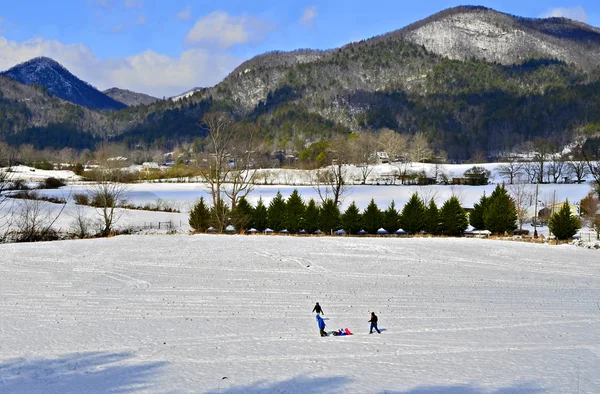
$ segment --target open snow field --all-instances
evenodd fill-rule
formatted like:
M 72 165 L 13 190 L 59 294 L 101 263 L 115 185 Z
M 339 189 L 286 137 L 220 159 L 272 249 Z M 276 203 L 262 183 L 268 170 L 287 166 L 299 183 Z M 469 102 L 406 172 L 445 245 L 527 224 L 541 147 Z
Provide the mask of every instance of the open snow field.
M 600 393 L 600 256 L 597 251 L 569 246 L 552 246 L 476 239 L 310 238 L 267 236 L 154 235 L 32 244 L 0 244 L 0 392 L 5 393 L 218 393 Z M 349 327 L 356 336 L 320 338 L 312 308 L 317 300 L 323 306 L 328 330 Z M 383 334 L 367 334 L 370 311 L 376 311 Z

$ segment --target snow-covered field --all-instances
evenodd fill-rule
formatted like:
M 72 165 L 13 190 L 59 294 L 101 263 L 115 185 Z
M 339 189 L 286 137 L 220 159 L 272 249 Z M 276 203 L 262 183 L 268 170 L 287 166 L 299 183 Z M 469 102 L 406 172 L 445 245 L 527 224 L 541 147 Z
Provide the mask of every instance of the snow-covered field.
M 597 252 L 571 246 L 555 246 L 473 239 L 309 238 L 269 236 L 155 235 L 31 244 L 2 244 L 0 253 L 0 393 L 125 393 L 129 392 L 198 393 L 600 393 L 600 260 Z M 323 306 L 328 330 L 348 327 L 357 335 L 320 338 L 312 308 L 317 300 Z M 370 311 L 378 313 L 382 334 L 367 334 Z

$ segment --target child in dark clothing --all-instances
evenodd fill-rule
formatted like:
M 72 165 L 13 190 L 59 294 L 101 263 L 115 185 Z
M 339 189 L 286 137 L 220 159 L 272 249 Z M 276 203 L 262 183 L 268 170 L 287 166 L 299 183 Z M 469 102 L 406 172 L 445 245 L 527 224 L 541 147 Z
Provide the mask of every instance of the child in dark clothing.
M 375 329 L 377 333 L 381 334 L 381 333 L 377 326 L 378 317 L 376 316 L 374 312 L 371 312 L 371 317 L 369 321 L 371 323 L 370 328 L 370 332 L 368 333 L 372 334 L 373 333 L 373 329 Z
M 318 302 L 317 302 L 312 312 L 316 312 L 315 313 L 324 315 L 324 313 L 321 307 Z

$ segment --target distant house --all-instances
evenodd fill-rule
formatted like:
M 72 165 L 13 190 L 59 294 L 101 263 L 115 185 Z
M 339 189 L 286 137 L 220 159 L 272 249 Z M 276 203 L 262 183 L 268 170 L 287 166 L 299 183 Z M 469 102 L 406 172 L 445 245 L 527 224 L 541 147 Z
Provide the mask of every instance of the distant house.
M 160 168 L 158 163 L 152 162 L 146 162 L 142 163 L 142 169 L 145 170 L 158 169 Z
M 390 159 L 388 153 L 384 151 L 377 151 L 375 154 L 375 156 L 377 164 L 388 164 L 390 163 Z

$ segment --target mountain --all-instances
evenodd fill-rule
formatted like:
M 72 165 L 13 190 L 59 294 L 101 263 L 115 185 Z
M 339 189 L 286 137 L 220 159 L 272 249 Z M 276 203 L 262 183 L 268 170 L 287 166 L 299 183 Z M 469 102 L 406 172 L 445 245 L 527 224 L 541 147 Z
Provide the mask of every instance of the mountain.
M 141 93 L 133 92 L 129 90 L 114 87 L 103 91 L 103 93 L 113 99 L 128 106 L 149 105 L 159 100 L 159 99 L 152 96 Z
M 39 85 L 45 87 L 49 93 L 59 98 L 90 109 L 99 110 L 117 110 L 125 108 L 127 106 L 111 98 L 75 76 L 57 62 L 52 59 L 45 57 L 39 57 L 17 65 L 1 74 L 26 85 Z
M 505 65 L 521 63 L 528 59 L 537 58 L 557 59 L 589 71 L 600 66 L 600 29 L 579 22 L 564 18 L 546 18 L 542 19 L 517 17 L 483 7 L 467 7 L 463 6 L 446 10 L 382 37 L 386 38 L 396 36 L 418 45 L 422 45 L 430 52 L 453 59 L 465 60 L 473 57 L 491 62 L 497 62 Z
M 299 151 L 311 143 L 339 134 L 357 131 L 376 132 L 386 127 L 408 136 L 422 131 L 431 142 L 432 148 L 452 160 L 465 160 L 482 153 L 489 155 L 519 147 L 541 138 L 561 144 L 569 143 L 577 130 L 600 121 L 600 34 L 596 28 L 566 19 L 533 19 L 517 17 L 480 7 L 457 7 L 440 13 L 396 31 L 326 51 L 306 49 L 289 52 L 269 52 L 245 61 L 214 87 L 190 91 L 176 99 L 156 101 L 152 104 L 134 106 L 113 112 L 90 111 L 88 124 L 82 125 L 76 116 L 65 125 L 75 124 L 89 134 L 124 142 L 131 146 L 160 146 L 169 149 L 178 143 L 205 137 L 197 122 L 209 111 L 226 111 L 245 124 L 257 126 L 265 140 L 274 145 L 285 142 Z M 9 122 L 13 134 L 23 135 L 31 121 L 18 125 Z M 8 105 L 12 108 L 24 108 L 25 103 L 15 97 Z M 38 111 L 37 107 L 26 107 L 21 118 L 30 119 L 26 111 Z M 35 134 L 30 132 L 19 142 L 24 143 Z

